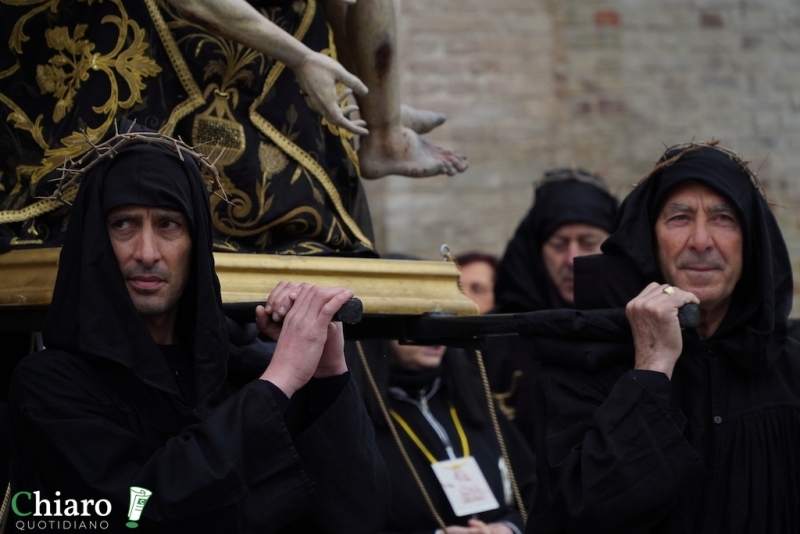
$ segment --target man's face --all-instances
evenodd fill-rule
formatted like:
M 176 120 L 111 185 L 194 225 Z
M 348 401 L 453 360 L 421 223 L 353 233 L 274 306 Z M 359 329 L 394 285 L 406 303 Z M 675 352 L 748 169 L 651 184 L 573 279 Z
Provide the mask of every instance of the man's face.
M 736 284 L 741 277 L 743 261 L 743 236 L 737 214 L 728 201 L 709 188 L 697 182 L 691 181 L 677 186 L 672 191 L 662 207 L 655 225 L 655 230 L 660 270 L 669 284 L 693 293 L 700 299 L 701 307 L 709 309 L 728 304 Z
M 494 307 L 494 286 L 495 272 L 493 267 L 489 264 L 483 261 L 474 261 L 460 267 L 461 272 L 460 277 L 462 287 L 467 297 L 478 305 L 479 313 L 486 313 Z
M 571 305 L 574 301 L 574 257 L 600 253 L 600 247 L 602 243 L 609 235 L 606 231 L 597 227 L 581 223 L 574 223 L 559 227 L 544 244 L 542 248 L 543 259 L 549 275 L 564 300 Z
M 176 311 L 178 303 L 190 276 L 192 243 L 187 222 L 183 214 L 169 209 L 130 205 L 114 209 L 107 215 L 107 226 L 113 249 L 132 301 L 139 314 L 146 317 L 165 316 Z

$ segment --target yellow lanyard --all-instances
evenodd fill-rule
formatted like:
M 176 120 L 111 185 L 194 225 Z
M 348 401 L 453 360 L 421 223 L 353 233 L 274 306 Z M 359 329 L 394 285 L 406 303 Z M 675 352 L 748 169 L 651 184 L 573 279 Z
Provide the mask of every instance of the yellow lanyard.
M 390 410 L 390 414 L 393 418 L 403 429 L 426 457 L 432 465 L 437 462 L 436 458 L 426 447 L 404 419 L 394 410 Z M 450 404 L 450 413 L 462 444 L 463 457 L 469 457 L 469 447 L 467 439 L 454 407 Z

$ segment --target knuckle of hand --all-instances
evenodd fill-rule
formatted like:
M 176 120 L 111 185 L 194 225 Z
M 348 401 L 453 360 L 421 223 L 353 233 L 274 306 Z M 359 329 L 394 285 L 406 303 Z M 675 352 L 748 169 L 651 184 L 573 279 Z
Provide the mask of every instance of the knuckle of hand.
M 660 307 L 657 303 L 650 301 L 645 304 L 644 309 L 648 314 L 661 315 L 662 311 Z
M 319 334 L 311 330 L 306 330 L 302 333 L 302 337 L 307 343 L 315 344 L 319 342 L 321 337 Z

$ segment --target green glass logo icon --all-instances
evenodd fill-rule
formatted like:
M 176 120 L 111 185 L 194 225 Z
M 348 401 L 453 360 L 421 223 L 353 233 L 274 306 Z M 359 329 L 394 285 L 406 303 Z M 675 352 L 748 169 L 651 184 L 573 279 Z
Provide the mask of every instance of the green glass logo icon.
M 130 500 L 128 516 L 129 521 L 125 524 L 129 528 L 137 528 L 139 519 L 140 519 L 145 505 L 152 494 L 150 490 L 144 488 L 131 486 L 130 489 Z

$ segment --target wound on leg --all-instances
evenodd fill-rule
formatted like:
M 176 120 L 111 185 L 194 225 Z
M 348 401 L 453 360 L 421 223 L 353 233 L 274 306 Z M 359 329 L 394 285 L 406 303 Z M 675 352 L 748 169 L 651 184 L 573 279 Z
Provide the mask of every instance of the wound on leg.
M 388 40 L 384 40 L 384 43 L 380 44 L 375 53 L 375 67 L 378 77 L 381 79 L 385 78 L 391 66 L 393 58 L 393 48 L 391 44 Z

